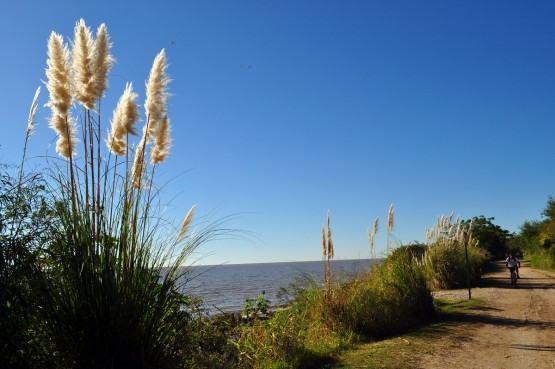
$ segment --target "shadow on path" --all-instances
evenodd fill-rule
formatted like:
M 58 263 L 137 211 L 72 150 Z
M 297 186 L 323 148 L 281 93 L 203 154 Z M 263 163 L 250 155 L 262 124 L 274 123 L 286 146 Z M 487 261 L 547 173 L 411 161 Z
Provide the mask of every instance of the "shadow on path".
M 478 306 L 469 309 L 464 313 L 448 313 L 441 317 L 444 322 L 449 323 L 485 324 L 493 326 L 514 327 L 528 327 L 541 330 L 555 328 L 555 322 L 549 321 L 532 320 L 525 318 L 521 319 L 499 316 L 503 314 L 504 309 L 487 306 Z M 539 277 L 537 272 L 534 272 L 534 277 L 525 277 L 528 263 L 522 262 L 522 267 L 520 273 L 523 276 L 518 280 L 517 289 L 510 285 L 508 268 L 506 268 L 504 261 L 491 262 L 487 277 L 481 279 L 480 288 L 492 288 L 507 289 L 507 294 L 512 292 L 508 290 L 518 291 L 520 289 L 551 289 L 555 288 L 555 279 L 545 274 L 545 278 Z M 526 347 L 523 345 L 520 349 L 535 349 L 549 351 L 555 351 L 555 346 L 534 346 Z
M 511 327 L 515 328 L 518 327 L 531 327 L 542 330 L 545 329 L 551 329 L 555 328 L 555 323 L 536 320 L 520 319 L 501 317 L 496 317 L 489 315 L 471 313 L 471 314 L 450 313 L 442 316 L 442 320 L 447 323 L 460 323 L 481 324 L 485 324 L 494 326 Z M 479 308 L 471 310 L 478 311 L 489 310 Z M 494 310 L 501 310 L 499 309 L 491 309 Z
M 505 265 L 504 261 L 491 262 L 488 274 L 490 275 L 482 278 L 480 282 L 480 287 L 491 287 L 505 289 L 515 289 L 510 283 L 510 277 L 508 268 Z M 517 288 L 534 289 L 551 289 L 555 288 L 555 280 L 547 276 L 543 277 L 527 277 L 526 274 L 527 268 L 529 264 L 522 261 L 520 271 L 521 278 L 518 279 Z
M 555 346 L 546 346 L 532 345 L 516 344 L 510 346 L 511 348 L 524 350 L 541 351 L 551 352 L 555 352 Z

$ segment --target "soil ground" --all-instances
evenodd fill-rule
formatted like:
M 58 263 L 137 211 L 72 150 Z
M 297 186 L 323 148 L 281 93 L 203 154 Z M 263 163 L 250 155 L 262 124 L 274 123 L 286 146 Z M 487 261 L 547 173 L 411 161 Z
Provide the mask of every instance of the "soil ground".
M 440 341 L 435 343 L 429 353 L 424 353 L 415 358 L 416 366 L 422 369 L 441 368 L 447 369 L 482 368 L 523 369 L 527 368 L 542 369 L 555 368 L 555 274 L 530 268 L 523 262 L 520 271 L 520 278 L 515 289 L 510 284 L 509 273 L 503 262 L 497 262 L 495 271 L 484 278 L 482 288 L 472 289 L 472 296 L 484 300 L 487 307 L 470 311 L 457 322 L 450 322 L 449 332 Z M 454 300 L 461 300 L 468 297 L 468 290 L 436 292 L 437 297 Z

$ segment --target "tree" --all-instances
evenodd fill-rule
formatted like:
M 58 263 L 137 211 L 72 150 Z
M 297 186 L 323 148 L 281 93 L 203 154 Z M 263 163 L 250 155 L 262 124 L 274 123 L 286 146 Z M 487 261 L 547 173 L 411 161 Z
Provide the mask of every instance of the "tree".
M 478 241 L 478 246 L 486 250 L 492 258 L 498 259 L 499 258 L 503 258 L 508 248 L 508 242 L 513 236 L 510 232 L 493 223 L 494 217 L 487 218 L 482 215 L 475 217 L 470 220 L 464 220 L 461 222 L 465 225 L 469 225 L 471 220 L 473 224 L 472 233 L 472 238 Z
M 550 248 L 551 246 L 555 244 L 555 201 L 552 196 L 549 196 L 546 206 L 542 212 L 542 214 L 545 218 L 541 223 L 541 229 L 538 238 L 539 243 L 546 249 Z

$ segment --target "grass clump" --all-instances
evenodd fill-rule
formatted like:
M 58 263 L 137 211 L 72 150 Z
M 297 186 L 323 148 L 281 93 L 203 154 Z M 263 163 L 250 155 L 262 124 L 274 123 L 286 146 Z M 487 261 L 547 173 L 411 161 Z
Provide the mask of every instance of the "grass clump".
M 426 275 L 414 255 L 410 247 L 400 247 L 395 250 L 384 262 L 380 267 L 374 267 L 366 276 L 359 279 L 341 289 L 337 301 L 337 310 L 342 312 L 342 320 L 355 332 L 371 338 L 379 338 L 405 329 L 429 318 L 434 312 L 431 295 L 427 282 Z
M 443 289 L 462 288 L 467 286 L 470 279 L 471 286 L 479 283 L 483 269 L 487 260 L 487 255 L 485 250 L 477 246 L 476 242 L 472 238 L 472 222 L 467 227 L 457 219 L 453 222 L 453 213 L 448 217 L 442 216 L 434 227 L 427 232 L 428 245 L 423 247 L 425 251 L 422 255 L 423 267 L 426 271 L 431 287 L 435 289 Z

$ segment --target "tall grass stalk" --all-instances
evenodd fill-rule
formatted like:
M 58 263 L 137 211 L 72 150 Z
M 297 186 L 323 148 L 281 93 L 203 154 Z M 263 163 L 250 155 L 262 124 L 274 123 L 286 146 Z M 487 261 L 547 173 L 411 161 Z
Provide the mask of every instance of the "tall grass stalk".
M 328 210 L 327 219 L 327 228 L 324 226 L 322 226 L 322 244 L 323 260 L 324 282 L 324 299 L 329 300 L 332 289 L 331 288 L 332 281 L 331 278 L 331 261 L 334 257 L 334 246 L 332 236 L 332 232 L 330 222 L 330 213 Z
M 387 254 L 389 255 L 393 250 L 394 249 L 393 242 L 392 237 L 393 239 L 392 233 L 394 226 L 394 208 L 393 204 L 391 204 L 388 212 L 387 225 Z
M 367 235 L 369 240 L 370 250 L 370 255 L 371 259 L 375 259 L 374 239 L 377 233 L 379 226 L 379 219 L 376 217 L 373 224 L 373 228 L 371 232 L 369 227 L 367 230 Z

